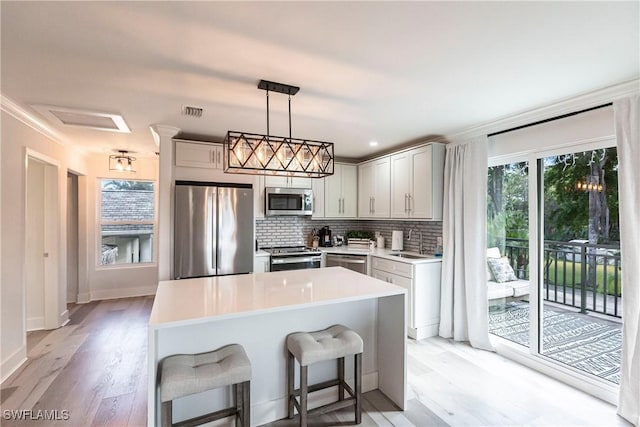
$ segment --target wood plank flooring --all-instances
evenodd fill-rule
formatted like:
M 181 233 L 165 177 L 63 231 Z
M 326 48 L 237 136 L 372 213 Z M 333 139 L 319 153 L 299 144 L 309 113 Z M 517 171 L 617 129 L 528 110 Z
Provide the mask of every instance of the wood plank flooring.
M 1 410 L 8 410 L 67 410 L 70 418 L 48 421 L 20 421 L 0 419 L 1 426 L 53 425 L 76 426 L 146 426 L 147 382 L 146 364 L 147 324 L 153 300 L 152 296 L 95 302 L 70 306 L 70 324 L 54 331 L 36 331 L 28 334 L 28 361 L 1 385 Z M 629 426 L 617 416 L 613 406 L 492 353 L 475 350 L 466 345 L 438 338 L 409 342 L 409 395 L 408 410 L 403 412 L 378 391 L 365 393 L 363 426 L 509 426 L 515 425 L 564 426 Z M 311 419 L 311 426 L 353 425 L 353 411 L 346 409 Z M 295 419 L 277 421 L 266 426 L 284 427 L 297 425 Z

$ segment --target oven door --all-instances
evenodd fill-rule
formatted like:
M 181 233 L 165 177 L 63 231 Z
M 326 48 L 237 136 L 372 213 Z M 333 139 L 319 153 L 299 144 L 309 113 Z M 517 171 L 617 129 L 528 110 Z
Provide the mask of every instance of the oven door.
M 321 256 L 298 255 L 280 256 L 271 255 L 270 271 L 282 271 L 313 268 L 321 268 Z

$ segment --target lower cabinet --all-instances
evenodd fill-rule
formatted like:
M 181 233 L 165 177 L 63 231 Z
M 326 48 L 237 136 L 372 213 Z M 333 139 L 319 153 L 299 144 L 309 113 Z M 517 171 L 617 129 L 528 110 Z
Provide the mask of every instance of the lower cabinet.
M 371 256 L 371 276 L 407 289 L 408 300 L 407 309 L 407 332 L 409 337 L 416 339 L 423 339 L 438 334 L 440 314 L 440 293 L 441 261 L 433 262 L 412 264 L 398 261 L 394 261 L 384 258 Z
M 253 273 L 261 273 L 270 271 L 270 254 L 254 254 L 254 266 Z

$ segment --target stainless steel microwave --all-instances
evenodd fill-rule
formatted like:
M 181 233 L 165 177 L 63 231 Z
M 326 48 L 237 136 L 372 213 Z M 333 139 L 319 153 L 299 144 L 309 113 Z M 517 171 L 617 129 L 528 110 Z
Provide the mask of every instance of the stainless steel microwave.
M 286 215 L 298 215 L 302 216 L 307 215 L 312 215 L 313 207 L 313 198 L 311 189 L 297 188 L 269 187 L 265 187 L 265 215 L 269 216 Z

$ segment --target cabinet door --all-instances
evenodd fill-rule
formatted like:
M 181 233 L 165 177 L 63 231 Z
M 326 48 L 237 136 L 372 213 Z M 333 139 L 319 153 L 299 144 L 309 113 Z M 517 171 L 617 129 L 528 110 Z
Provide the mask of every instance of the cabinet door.
M 342 210 L 342 197 L 341 190 L 342 170 L 341 165 L 335 164 L 334 167 L 334 174 L 324 178 L 325 184 L 324 189 L 325 201 L 324 206 L 325 216 L 328 218 L 340 217 Z
M 222 161 L 220 145 L 196 143 L 189 142 L 175 141 L 175 166 L 215 169 L 220 169 L 222 168 L 217 166 L 215 154 L 217 149 L 220 148 L 219 155 Z
M 390 157 L 385 157 L 374 162 L 374 167 L 371 179 L 371 191 L 373 195 L 372 206 L 372 216 L 378 218 L 390 218 Z
M 324 202 L 325 194 L 325 178 L 316 178 L 312 180 L 312 186 L 311 186 L 313 194 L 313 209 L 312 218 L 324 218 L 325 216 Z
M 265 188 L 264 181 L 264 176 L 256 176 L 254 179 L 253 189 L 254 193 L 254 207 L 255 217 L 260 219 L 264 219 L 265 198 L 265 194 L 264 189 Z
M 289 181 L 289 177 L 285 176 L 266 175 L 265 178 L 265 187 L 288 187 Z
M 404 288 L 407 289 L 407 311 L 406 309 L 407 326 L 414 328 L 414 311 L 412 293 L 412 280 L 407 278 L 403 277 L 390 273 L 379 270 L 374 269 L 370 272 L 373 277 L 386 282 L 391 283 Z
M 358 186 L 357 177 L 357 166 L 355 165 L 344 164 L 342 167 L 342 213 L 341 217 L 352 218 L 357 218 L 357 199 L 358 195 L 357 184 Z
M 215 170 L 216 169 L 223 170 L 224 168 L 224 162 L 223 157 L 224 153 L 222 145 L 215 145 L 213 146 L 212 147 L 212 158 Z
M 432 191 L 433 187 L 432 176 L 432 146 L 423 147 L 410 151 L 411 171 L 411 187 L 409 205 L 409 216 L 413 218 L 428 219 L 433 217 Z
M 294 188 L 302 188 L 307 189 L 312 188 L 312 178 L 293 177 L 289 179 L 289 187 Z
M 260 273 L 267 272 L 269 271 L 270 257 L 268 256 L 254 256 L 254 266 L 253 273 Z
M 373 195 L 374 169 L 374 162 L 369 162 L 358 165 L 358 217 L 363 218 L 368 218 L 373 216 L 374 209 L 373 208 L 373 202 L 374 193 Z
M 408 217 L 408 197 L 410 190 L 410 180 L 411 176 L 410 165 L 410 157 L 408 152 L 403 152 L 391 156 L 391 217 L 396 218 L 404 218 Z

